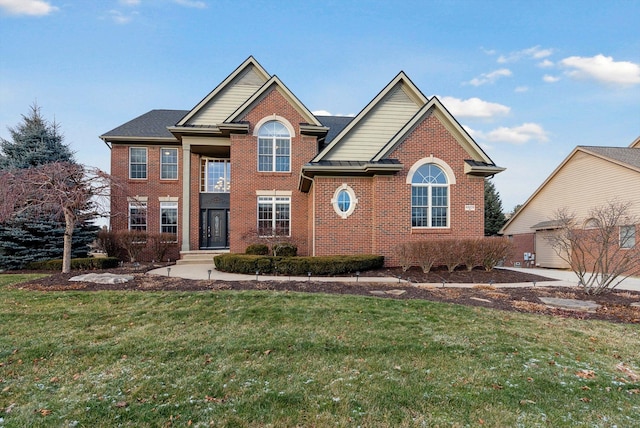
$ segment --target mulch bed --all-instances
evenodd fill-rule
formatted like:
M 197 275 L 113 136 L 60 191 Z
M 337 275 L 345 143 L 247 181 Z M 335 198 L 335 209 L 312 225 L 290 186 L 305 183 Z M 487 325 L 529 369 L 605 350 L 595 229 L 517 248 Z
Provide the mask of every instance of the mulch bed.
M 404 272 L 400 269 L 384 269 L 362 273 L 357 283 L 336 281 L 278 281 L 237 281 L 195 280 L 146 274 L 146 271 L 159 266 L 143 266 L 135 269 L 127 267 L 107 270 L 111 273 L 130 274 L 134 276 L 134 280 L 121 284 L 98 284 L 86 282 L 69 282 L 69 278 L 88 272 L 75 271 L 70 274 L 55 274 L 15 286 L 24 289 L 43 291 L 94 291 L 105 290 L 150 291 L 207 291 L 230 290 L 259 290 L 360 295 L 399 299 L 419 299 L 473 306 L 479 306 L 508 311 L 545 314 L 568 318 L 595 319 L 621 323 L 640 323 L 640 308 L 629 305 L 640 302 L 640 292 L 616 290 L 596 296 L 587 295 L 578 287 L 542 287 L 533 284 L 552 279 L 520 272 L 497 269 L 491 272 L 458 270 L 450 273 L 445 270 L 434 270 L 425 275 L 418 268 Z M 549 308 L 540 301 L 539 297 L 553 297 L 571 299 L 590 300 L 602 305 L 596 312 L 581 312 Z M 367 283 L 367 277 L 380 276 L 400 277 L 413 283 L 430 283 L 438 286 L 420 287 L 405 283 Z M 530 285 L 523 287 L 499 288 L 488 284 L 521 283 Z M 446 287 L 453 282 L 470 284 L 469 288 Z M 395 292 L 385 293 L 392 290 L 403 290 L 402 294 Z

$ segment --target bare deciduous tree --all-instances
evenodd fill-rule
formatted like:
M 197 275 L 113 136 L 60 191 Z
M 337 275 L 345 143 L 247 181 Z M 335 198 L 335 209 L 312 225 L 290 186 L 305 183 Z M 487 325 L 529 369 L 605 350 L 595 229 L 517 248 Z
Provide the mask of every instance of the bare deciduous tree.
M 31 168 L 14 170 L 8 170 L 0 172 L 0 198 L 4 201 L 0 209 L 0 222 L 10 219 L 16 215 L 26 211 L 55 217 L 64 218 L 65 224 L 62 273 L 68 273 L 71 268 L 71 260 L 72 238 L 75 227 L 86 218 L 91 218 L 107 210 L 104 197 L 108 197 L 112 182 L 109 175 L 99 169 L 87 167 L 69 162 L 54 162 Z
M 569 264 L 587 294 L 595 295 L 615 288 L 627 277 L 640 273 L 640 246 L 636 241 L 636 231 L 640 222 L 640 218 L 631 212 L 632 203 L 613 200 L 603 205 L 590 209 L 586 220 L 578 219 L 574 213 L 570 212 L 566 208 L 557 210 L 553 219 L 559 229 L 547 240 L 560 258 Z

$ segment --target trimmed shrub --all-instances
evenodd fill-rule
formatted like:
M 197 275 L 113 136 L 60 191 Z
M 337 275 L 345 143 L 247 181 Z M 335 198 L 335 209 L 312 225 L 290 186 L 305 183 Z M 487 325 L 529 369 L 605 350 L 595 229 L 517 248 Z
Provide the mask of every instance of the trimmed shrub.
M 177 239 L 176 235 L 169 233 L 153 233 L 147 235 L 148 239 L 148 245 L 150 248 L 153 255 L 155 261 L 162 262 L 166 254 L 170 247 L 178 245 L 176 239 Z
M 101 229 L 97 235 L 96 241 L 98 248 L 104 252 L 108 257 L 117 257 L 121 254 L 122 249 L 120 245 L 118 235 L 116 232 L 104 229 Z
M 471 271 L 476 267 L 482 265 L 483 253 L 483 244 L 484 238 L 479 238 L 475 239 L 471 238 L 472 239 L 467 239 L 461 240 L 460 244 L 461 248 L 461 264 L 465 266 L 467 271 Z
M 147 240 L 148 236 L 147 232 L 130 230 L 118 232 L 118 240 L 119 244 L 126 252 L 131 263 L 136 262 L 139 256 L 147 245 Z
M 272 246 L 272 252 L 273 256 L 286 257 L 297 257 L 297 246 L 291 243 L 284 242 L 282 243 L 277 243 Z
M 428 273 L 437 261 L 441 250 L 440 245 L 437 241 L 420 241 L 412 243 L 414 248 L 415 258 L 419 267 L 422 269 L 423 273 Z
M 513 250 L 513 245 L 509 239 L 501 237 L 489 237 L 482 240 L 482 266 L 487 271 L 491 271 L 508 257 Z
M 348 256 L 302 257 L 282 257 L 239 254 L 222 254 L 214 257 L 214 262 L 217 270 L 234 273 L 253 274 L 258 271 L 262 274 L 271 274 L 276 272 L 284 275 L 307 276 L 309 272 L 315 276 L 325 276 L 349 274 L 358 271 L 362 272 L 383 267 L 384 260 L 383 256 L 368 255 Z
M 247 247 L 245 251 L 245 254 L 250 255 L 268 255 L 269 253 L 269 249 L 267 245 L 265 244 L 252 244 Z
M 120 260 L 115 257 L 101 257 L 97 258 L 79 258 L 71 260 L 71 270 L 85 270 L 108 269 L 118 267 Z M 61 270 L 63 261 L 59 259 L 54 260 L 48 260 L 29 263 L 27 267 L 28 269 L 39 270 Z
M 413 265 L 414 261 L 414 254 L 416 254 L 416 249 L 414 243 L 400 243 L 395 248 L 395 254 L 399 260 L 400 266 L 404 272 L 408 271 Z

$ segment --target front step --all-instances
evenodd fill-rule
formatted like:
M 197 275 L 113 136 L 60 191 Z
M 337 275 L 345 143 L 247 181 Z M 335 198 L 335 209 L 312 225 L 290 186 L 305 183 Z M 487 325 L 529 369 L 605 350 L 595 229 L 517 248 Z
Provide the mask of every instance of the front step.
M 180 251 L 180 259 L 176 261 L 176 265 L 193 264 L 213 264 L 213 256 L 220 254 L 229 253 L 229 250 L 194 250 L 190 251 Z

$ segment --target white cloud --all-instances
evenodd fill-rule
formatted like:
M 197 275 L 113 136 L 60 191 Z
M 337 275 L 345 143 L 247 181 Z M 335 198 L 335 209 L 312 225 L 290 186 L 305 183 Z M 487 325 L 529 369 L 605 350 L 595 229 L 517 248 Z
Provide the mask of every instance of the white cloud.
M 475 86 L 480 86 L 485 84 L 492 83 L 503 77 L 508 77 L 512 75 L 512 72 L 508 69 L 503 68 L 489 73 L 484 73 L 468 82 L 466 83 Z
M 563 67 L 571 69 L 566 72 L 569 77 L 580 79 L 593 79 L 600 82 L 627 85 L 640 84 L 640 65 L 638 64 L 626 61 L 614 61 L 612 57 L 607 57 L 601 54 L 591 57 L 582 57 L 574 56 L 563 59 L 560 63 Z
M 475 138 L 482 140 L 493 142 L 503 142 L 517 145 L 521 145 L 533 140 L 544 142 L 548 141 L 548 137 L 546 132 L 540 125 L 533 123 L 525 123 L 521 125 L 509 128 L 510 127 L 500 127 L 488 132 L 474 131 L 471 135 Z
M 548 75 L 544 75 L 543 77 L 543 81 L 549 83 L 553 83 L 557 82 L 562 79 L 561 78 L 557 76 Z
M 117 10 L 110 10 L 109 13 L 109 17 L 117 24 L 122 25 L 130 23 L 133 19 L 134 15 L 136 15 L 135 11 L 134 13 L 130 15 L 126 15 L 121 12 Z
M 312 114 L 316 116 L 331 116 L 333 115 L 329 112 L 325 110 L 315 110 L 317 111 L 312 111 Z
M 526 92 L 529 90 L 529 87 L 525 86 L 517 86 L 514 91 L 517 93 L 521 93 Z
M 119 0 L 120 3 L 127 6 L 135 6 L 140 5 L 141 1 L 142 0 Z
M 506 56 L 502 55 L 497 59 L 498 63 L 504 63 L 517 61 L 524 58 L 536 59 L 540 59 L 545 58 L 549 56 L 553 53 L 553 49 L 542 49 L 539 45 L 533 47 L 513 52 Z
M 554 63 L 551 61 L 547 59 L 546 59 L 539 63 L 538 62 L 538 66 L 542 68 L 549 68 L 554 66 Z
M 48 1 L 42 0 L 0 0 L 0 9 L 1 9 L 10 14 L 17 15 L 44 16 L 54 12 L 58 10 L 58 8 L 51 5 Z
M 464 100 L 453 97 L 442 97 L 441 101 L 451 113 L 455 117 L 464 117 L 487 118 L 499 115 L 505 115 L 510 112 L 510 108 L 501 104 L 488 102 L 475 97 Z
M 203 9 L 207 7 L 207 5 L 204 1 L 194 0 L 174 0 L 175 3 L 179 5 L 189 7 Z

